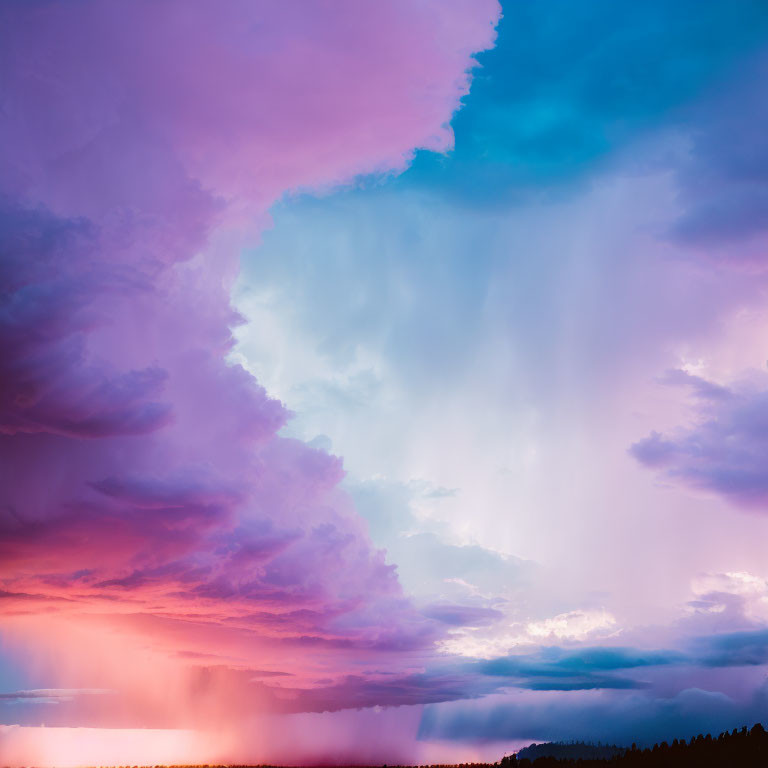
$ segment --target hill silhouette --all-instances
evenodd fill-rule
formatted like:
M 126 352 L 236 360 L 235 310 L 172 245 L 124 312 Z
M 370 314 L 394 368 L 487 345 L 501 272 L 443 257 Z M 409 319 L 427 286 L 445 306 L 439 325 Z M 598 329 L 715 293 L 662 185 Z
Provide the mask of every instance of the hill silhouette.
M 708 768 L 768 768 L 768 734 L 759 722 L 750 730 L 746 727 L 723 733 L 715 737 L 700 734 L 688 742 L 676 739 L 672 743 L 663 742 L 655 744 L 652 748 L 639 749 L 634 743 L 629 749 L 612 748 L 619 750 L 615 754 L 602 757 L 576 756 L 576 750 L 591 745 L 579 744 L 565 744 L 533 745 L 514 755 L 506 756 L 500 761 L 501 768 Z M 552 748 L 565 748 L 558 757 Z M 568 748 L 572 748 L 573 755 L 567 755 Z M 544 748 L 537 752 L 536 747 Z M 551 753 L 545 754 L 548 747 Z

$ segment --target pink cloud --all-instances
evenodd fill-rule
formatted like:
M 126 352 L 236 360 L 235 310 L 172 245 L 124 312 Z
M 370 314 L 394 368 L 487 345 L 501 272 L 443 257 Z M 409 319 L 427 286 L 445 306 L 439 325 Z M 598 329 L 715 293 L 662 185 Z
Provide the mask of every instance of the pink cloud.
M 0 139 L 3 167 L 0 285 L 7 299 L 0 310 L 0 584 L 5 630 L 27 647 L 21 655 L 47 667 L 53 685 L 84 676 L 121 693 L 108 711 L 109 722 L 180 720 L 255 699 L 268 709 L 286 699 L 322 707 L 324 694 L 300 694 L 276 683 L 284 671 L 296 676 L 295 689 L 327 689 L 329 707 L 372 703 L 387 683 L 371 683 L 359 664 L 400 652 L 398 701 L 443 698 L 413 677 L 410 665 L 437 638 L 439 623 L 415 611 L 338 484 L 343 475 L 341 460 L 277 434 L 291 414 L 245 371 L 225 361 L 238 317 L 228 303 L 241 245 L 257 237 L 271 202 L 292 189 L 330 186 L 366 172 L 401 170 L 416 147 L 446 150 L 453 144 L 448 121 L 468 88 L 472 52 L 491 46 L 499 7 L 494 0 L 366 3 L 162 2 L 15 4 L 2 8 L 0 67 L 7 76 Z M 237 658 L 237 675 L 213 670 L 210 683 L 195 689 L 211 655 Z M 83 705 L 76 700 L 67 710 L 76 724 Z M 267 681 L 252 681 L 256 669 L 274 673 Z M 192 685 L 200 699 L 184 707 Z

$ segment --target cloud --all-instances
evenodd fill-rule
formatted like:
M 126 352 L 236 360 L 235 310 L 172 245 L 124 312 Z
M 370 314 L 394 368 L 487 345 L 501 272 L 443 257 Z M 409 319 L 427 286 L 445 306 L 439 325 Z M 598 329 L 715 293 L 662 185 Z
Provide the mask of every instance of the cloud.
M 611 630 L 616 624 L 615 618 L 604 610 L 601 611 L 573 611 L 541 621 L 528 623 L 527 630 L 530 635 L 537 638 L 551 638 L 577 640 L 583 640 L 596 632 Z
M 641 463 L 662 472 L 669 481 L 715 493 L 744 508 L 762 511 L 768 503 L 768 473 L 764 470 L 768 459 L 768 442 L 766 428 L 768 421 L 768 396 L 763 376 L 754 377 L 743 384 L 728 388 L 682 372 L 676 372 L 671 383 L 681 382 L 690 386 L 699 401 L 696 407 L 698 420 L 690 426 L 680 428 L 669 436 L 655 432 L 629 447 L 630 454 Z
M 600 672 L 668 665 L 685 661 L 685 657 L 680 653 L 672 651 L 645 650 L 626 647 L 610 647 L 595 646 L 575 649 L 564 649 L 556 647 L 546 648 L 535 654 L 519 656 L 509 656 L 479 663 L 479 668 L 484 674 L 513 676 L 522 673 L 543 676 L 560 676 L 566 674 Z
M 693 580 L 692 587 L 695 597 L 686 604 L 687 614 L 686 626 L 696 627 L 696 631 L 718 632 L 754 629 L 763 626 L 768 618 L 768 582 L 763 578 L 744 571 L 702 574 Z
M 170 422 L 170 406 L 160 400 L 167 372 L 155 364 L 121 371 L 108 361 L 91 361 L 86 354 L 86 337 L 95 327 L 108 323 L 107 303 L 143 296 L 148 289 L 144 277 L 134 270 L 99 260 L 92 229 L 84 220 L 58 218 L 44 209 L 24 209 L 6 202 L 0 211 L 0 251 L 3 257 L 2 280 L 6 295 L 0 313 L 0 342 L 3 397 L 0 406 L 0 434 L 48 432 L 73 437 L 102 437 L 148 433 Z
M 487 608 L 462 605 L 440 604 L 434 604 L 426 607 L 423 611 L 425 615 L 452 626 L 480 626 L 492 623 L 500 619 L 504 616 L 500 611 Z
M 477 616 L 498 617 L 497 609 L 509 598 L 508 592 L 517 592 L 529 584 L 536 567 L 534 563 L 506 555 L 475 544 L 457 543 L 438 524 L 420 517 L 415 513 L 419 503 L 437 501 L 455 496 L 457 492 L 447 493 L 445 489 L 414 481 L 409 484 L 393 482 L 382 478 L 363 482 L 350 478 L 344 483 L 354 498 L 357 509 L 367 522 L 372 538 L 387 551 L 388 560 L 397 565 L 399 577 L 409 592 L 425 600 L 465 605 L 467 611 L 478 610 Z
M 649 650 L 626 647 L 594 646 L 575 648 L 565 648 L 550 646 L 527 652 L 501 656 L 488 660 L 465 663 L 464 669 L 478 675 L 499 679 L 499 688 L 545 691 L 564 691 L 609 689 L 638 689 L 650 687 L 651 683 L 632 675 L 617 675 L 616 672 L 654 672 L 655 668 L 690 663 L 692 657 L 681 652 L 668 650 Z
M 452 631 L 450 635 L 439 644 L 444 652 L 465 656 L 491 659 L 505 656 L 512 648 L 538 645 L 548 642 L 581 642 L 609 636 L 616 633 L 616 619 L 604 609 L 597 610 L 575 610 L 552 617 L 522 622 L 518 620 L 497 621 L 487 630 L 474 627 L 464 628 Z
M 13 702 L 26 701 L 48 704 L 57 704 L 63 701 L 70 701 L 77 696 L 104 695 L 115 693 L 107 689 L 86 689 L 44 689 L 24 690 L 7 693 L 0 693 L 0 701 L 9 701 Z
M 163 3 L 18 4 L 0 9 L 0 62 L 5 82 L 0 137 L 3 178 L 0 186 L 0 550 L 4 632 L 17 639 L 25 663 L 55 664 L 47 672 L 60 688 L 78 669 L 121 694 L 101 715 L 79 696 L 59 717 L 128 721 L 225 720 L 250 695 L 259 706 L 277 702 L 287 666 L 294 674 L 296 692 L 326 677 L 330 682 L 311 694 L 292 693 L 295 707 L 322 708 L 324 687 L 333 706 L 352 706 L 366 682 L 357 665 L 388 653 L 406 677 L 416 655 L 432 647 L 449 615 L 426 617 L 404 596 L 394 569 L 374 546 L 348 495 L 338 486 L 345 473 L 340 458 L 278 433 L 291 414 L 240 366 L 228 361 L 235 326 L 244 321 L 229 305 L 242 247 L 257 242 L 271 203 L 292 190 L 325 188 L 369 172 L 402 172 L 417 146 L 442 151 L 452 147 L 451 117 L 469 86 L 473 52 L 493 44 L 496 0 L 362 6 L 350 1 L 309 10 L 300 3 L 229 2 L 222 6 L 171 1 Z M 221 671 L 199 676 L 211 652 L 240 659 L 248 680 Z M 424 685 L 403 697 L 436 699 Z M 256 669 L 271 674 L 270 684 L 252 682 Z
M 477 703 L 459 703 L 426 709 L 420 728 L 420 738 L 507 740 L 586 740 L 627 745 L 635 742 L 641 745 L 650 745 L 657 741 L 679 738 L 689 739 L 700 733 L 716 733 L 762 720 L 766 701 L 765 687 L 740 701 L 718 692 L 689 688 L 666 698 L 639 691 L 588 691 L 553 693 L 522 692 L 504 702 L 494 696 Z
M 298 191 L 326 189 L 365 174 L 402 172 L 417 148 L 444 151 L 454 146 L 450 119 L 468 92 L 474 52 L 492 45 L 498 6 L 490 0 L 322 4 L 312 11 L 297 3 L 118 2 L 109 6 L 87 1 L 76 4 L 11 4 L 0 9 L 0 68 L 7 74 L 0 126 L 0 256 L 0 579 L 4 637 L 22 663 L 65 691 L 86 679 L 116 692 L 115 696 L 57 696 L 54 716 L 60 725 L 244 728 L 255 715 L 440 704 L 466 700 L 514 688 L 533 708 L 490 713 L 485 722 L 457 716 L 455 735 L 543 734 L 545 715 L 566 718 L 557 726 L 577 739 L 590 721 L 621 734 L 634 714 L 647 729 L 688 725 L 703 712 L 718 724 L 751 711 L 723 694 L 685 691 L 660 699 L 655 668 L 754 669 L 763 655 L 762 636 L 717 636 L 676 657 L 675 652 L 591 647 L 616 631 L 619 621 L 596 601 L 529 610 L 533 564 L 454 538 L 416 518 L 409 504 L 462 504 L 467 492 L 453 481 L 383 490 L 343 485 L 344 467 L 322 438 L 310 444 L 288 437 L 291 413 L 231 357 L 240 315 L 229 304 L 242 250 L 259 242 L 273 201 Z M 744 1 L 737 13 L 722 6 L 701 14 L 655 2 L 632 7 L 629 20 L 606 2 L 546 10 L 511 3 L 505 29 L 519 45 L 505 45 L 497 72 L 490 57 L 475 77 L 493 124 L 470 110 L 458 122 L 452 179 L 482 199 L 512 185 L 577 175 L 725 73 L 764 31 L 762 5 Z M 352 410 L 386 385 L 386 358 L 361 354 L 356 341 L 381 332 L 368 317 L 402 307 L 383 348 L 404 348 L 448 436 L 456 431 L 434 389 L 435 371 L 485 370 L 468 333 L 488 317 L 519 325 L 529 307 L 557 306 L 561 295 L 541 275 L 565 263 L 550 260 L 518 281 L 511 316 L 491 251 L 480 266 L 455 250 L 450 277 L 443 245 L 455 231 L 446 227 L 430 259 L 391 271 L 368 269 L 346 284 L 319 260 L 258 254 L 305 276 L 271 299 L 303 310 L 323 279 L 349 313 L 324 313 L 322 302 L 307 304 L 303 319 L 318 327 L 326 359 L 355 361 L 321 391 Z M 690 386 L 706 410 L 732 416 L 754 395 L 673 372 L 669 382 Z M 557 345 L 540 343 L 559 326 L 552 312 L 523 345 L 552 359 L 528 383 L 550 387 L 571 364 Z M 702 457 L 675 434 L 638 450 L 638 457 L 663 468 Z M 600 313 L 581 328 L 606 357 L 625 342 L 625 322 L 604 323 Z M 483 491 L 509 464 L 509 431 L 516 414 L 489 429 L 503 449 L 476 480 Z M 428 187 L 442 174 L 442 160 L 421 155 L 405 182 Z M 16 696 L 6 703 L 17 722 L 39 722 L 32 697 Z M 494 238 L 480 217 L 462 242 L 478 253 Z M 498 418 L 493 408 L 468 408 L 466 418 L 481 435 Z M 700 319 L 679 316 L 677 282 L 670 280 L 667 313 L 689 329 Z M 696 594 L 701 608 L 714 606 L 718 590 L 745 599 L 730 582 Z M 579 225 L 546 246 L 573 258 L 563 242 L 581 231 L 582 208 L 572 212 Z M 385 244 L 409 257 L 416 234 Z M 567 645 L 509 657 L 510 646 Z M 737 443 L 754 413 L 732 418 Z M 443 734 L 443 722 L 429 714 L 424 733 Z M 422 304 L 413 286 L 440 287 Z M 256 282 L 279 270 L 268 263 L 255 271 Z M 253 333 L 269 338 L 275 328 L 254 322 Z M 576 708 L 574 690 L 587 697 L 584 718 Z M 495 669 L 475 659 L 502 655 Z M 601 203 L 587 225 L 606 220 Z M 545 210 L 535 226 L 554 230 Z M 459 660 L 435 653 L 437 647 L 463 654 Z M 507 404 L 506 369 L 497 384 Z M 759 214 L 733 196 L 754 223 Z M 610 285 L 635 284 L 621 272 Z M 687 266 L 675 279 L 689 286 Z M 702 149 L 701 167 L 715 161 Z
M 696 646 L 699 652 L 702 663 L 708 666 L 719 667 L 744 666 L 758 666 L 768 663 L 768 629 L 756 630 L 716 635 L 698 639 Z
M 697 127 L 691 133 L 690 153 L 677 172 L 687 210 L 674 225 L 670 234 L 676 241 L 732 262 L 761 263 L 764 258 L 764 241 L 768 218 L 768 142 L 764 129 L 768 116 L 762 85 L 768 72 L 768 58 L 763 52 L 739 68 L 738 77 L 725 88 L 720 89 L 696 106 L 691 119 Z

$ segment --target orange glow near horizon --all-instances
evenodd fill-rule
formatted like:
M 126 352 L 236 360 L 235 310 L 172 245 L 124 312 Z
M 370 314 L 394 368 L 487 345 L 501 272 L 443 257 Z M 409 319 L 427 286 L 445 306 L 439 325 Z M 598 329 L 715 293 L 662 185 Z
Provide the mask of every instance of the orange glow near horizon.
M 227 742 L 205 732 L 176 729 L 112 729 L 90 728 L 0 726 L 0 740 L 3 764 L 13 767 L 32 764 L 41 768 L 77 768 L 81 766 L 187 764 L 218 763 L 226 758 Z
M 2 750 L 2 765 L 14 768 L 33 765 L 39 768 L 84 768 L 88 766 L 155 766 L 251 764 L 294 765 L 350 765 L 380 765 L 389 757 L 394 765 L 407 763 L 395 744 L 382 751 L 379 744 L 371 753 L 360 752 L 356 761 L 353 755 L 341 750 L 331 760 L 328 748 L 341 734 L 338 721 L 328 723 L 327 714 L 310 716 L 302 725 L 309 725 L 311 730 L 278 728 L 270 734 L 271 744 L 262 750 L 244 752 L 233 733 L 176 729 L 126 729 L 0 725 L 0 746 Z M 435 741 L 421 742 L 411 740 L 412 734 L 405 734 L 405 740 L 410 742 L 412 764 L 492 763 L 499 760 L 502 755 L 524 744 L 490 742 L 479 744 Z M 311 727 L 319 716 L 329 726 L 326 733 Z

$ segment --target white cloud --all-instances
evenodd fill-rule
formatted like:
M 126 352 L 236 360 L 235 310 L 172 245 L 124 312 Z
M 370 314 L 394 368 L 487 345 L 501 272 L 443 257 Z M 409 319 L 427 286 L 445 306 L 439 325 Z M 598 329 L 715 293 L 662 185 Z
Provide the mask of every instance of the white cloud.
M 532 622 L 527 625 L 527 633 L 534 638 L 582 641 L 595 634 L 609 630 L 613 630 L 616 624 L 615 617 L 602 608 L 601 610 L 585 611 L 576 610 L 561 614 L 546 620 L 538 622 Z
M 614 616 L 604 609 L 596 610 L 575 610 L 541 620 L 508 624 L 498 627 L 472 629 L 466 628 L 453 632 L 441 645 L 441 652 L 469 657 L 489 659 L 507 655 L 516 648 L 522 646 L 533 646 L 549 642 L 578 642 L 595 639 L 601 639 L 618 634 L 616 628 L 617 622 Z
M 730 604 L 735 602 L 746 620 L 761 622 L 768 622 L 768 582 L 765 578 L 746 571 L 731 571 L 719 573 L 704 573 L 692 579 L 691 588 L 695 598 L 687 607 L 687 612 L 695 614 L 709 614 L 724 613 Z

